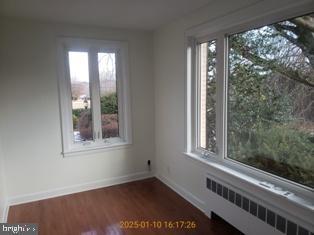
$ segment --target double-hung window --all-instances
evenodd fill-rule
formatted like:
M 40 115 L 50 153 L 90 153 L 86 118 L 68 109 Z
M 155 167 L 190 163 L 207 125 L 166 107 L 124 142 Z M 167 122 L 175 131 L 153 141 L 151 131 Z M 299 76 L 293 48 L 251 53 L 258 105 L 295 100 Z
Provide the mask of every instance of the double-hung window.
M 82 39 L 64 38 L 59 38 L 59 79 L 60 109 L 62 125 L 63 153 L 65 155 L 83 151 L 117 147 L 131 143 L 130 109 L 130 103 L 128 79 L 128 55 L 127 44 L 123 42 Z
M 231 166 L 244 172 L 252 172 L 275 180 L 271 182 L 284 182 L 306 190 L 312 191 L 314 187 L 314 13 L 278 19 L 267 24 L 257 21 L 252 25 L 248 24 L 233 28 L 227 28 L 206 34 L 203 28 L 200 35 L 189 35 L 187 43 L 187 152 Z

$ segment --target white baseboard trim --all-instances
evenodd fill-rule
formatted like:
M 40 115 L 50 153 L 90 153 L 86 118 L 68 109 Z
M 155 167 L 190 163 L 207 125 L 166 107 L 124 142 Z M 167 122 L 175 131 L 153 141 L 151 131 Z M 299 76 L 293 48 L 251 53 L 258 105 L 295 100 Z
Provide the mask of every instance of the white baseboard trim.
M 11 206 L 31 202 L 51 198 L 71 194 L 91 190 L 120 184 L 134 181 L 149 178 L 154 177 L 154 173 L 147 171 L 143 172 L 140 172 L 126 175 L 117 177 L 108 178 L 91 182 L 80 184 L 44 191 L 28 194 L 8 198 L 8 207 Z
M 206 205 L 204 201 L 203 201 L 187 190 L 173 181 L 159 174 L 156 174 L 156 178 L 157 178 L 164 183 L 173 190 L 186 200 L 196 207 L 201 211 L 207 215 L 206 213 L 205 206 Z
M 0 219 L 0 223 L 6 223 L 7 221 L 8 215 L 8 211 L 9 207 L 7 202 L 5 202 L 4 205 L 4 207 L 2 211 L 1 212 L 0 217 L 1 215 Z
M 205 202 L 200 199 L 184 188 L 168 178 L 158 174 L 154 176 L 153 172 L 149 172 L 145 171 L 127 175 L 116 177 L 80 184 L 44 191 L 12 197 L 9 198 L 7 204 L 4 209 L 3 214 L 3 221 L 6 222 L 8 217 L 9 207 L 15 205 L 41 200 L 62 196 L 70 194 L 77 193 L 110 186 L 140 180 L 153 177 L 157 178 L 197 208 L 201 211 L 206 214 Z
M 5 205 L 3 218 L 3 222 L 6 223 L 7 223 L 9 210 L 9 205 L 7 202 Z

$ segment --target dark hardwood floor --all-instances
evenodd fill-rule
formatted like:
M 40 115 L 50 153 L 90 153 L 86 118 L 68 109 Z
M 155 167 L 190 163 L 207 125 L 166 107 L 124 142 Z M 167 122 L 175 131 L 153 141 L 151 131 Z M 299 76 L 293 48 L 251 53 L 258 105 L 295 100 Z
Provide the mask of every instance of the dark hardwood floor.
M 157 179 L 153 178 L 89 191 L 64 196 L 10 207 L 8 218 L 8 223 L 39 223 L 39 235 L 93 235 L 100 234 L 109 235 L 132 234 L 160 234 L 164 235 L 177 234 L 214 235 L 241 234 L 231 226 L 219 219 L 208 219 L 204 214 Z

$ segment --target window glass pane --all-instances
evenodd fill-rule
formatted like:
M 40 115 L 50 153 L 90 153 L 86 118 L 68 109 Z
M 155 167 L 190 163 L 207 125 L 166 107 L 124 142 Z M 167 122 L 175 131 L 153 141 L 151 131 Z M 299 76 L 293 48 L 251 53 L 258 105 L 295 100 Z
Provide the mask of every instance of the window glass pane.
M 71 83 L 72 101 L 72 110 L 73 130 L 74 142 L 93 140 L 93 129 L 91 108 L 90 87 L 89 75 L 88 58 L 88 52 L 75 52 L 71 51 L 68 53 L 69 59 L 69 66 Z
M 314 184 L 314 14 L 295 18 L 263 27 L 236 34 L 230 36 L 229 40 L 228 119 L 228 157 L 257 168 L 313 188 Z
M 200 44 L 200 118 L 199 137 L 200 147 L 208 150 L 212 152 L 216 152 L 216 40 Z
M 98 53 L 98 66 L 99 70 L 100 90 L 101 111 L 102 129 L 102 134 L 103 138 L 117 137 L 119 136 L 118 113 L 118 101 L 117 92 L 116 69 L 116 53 Z

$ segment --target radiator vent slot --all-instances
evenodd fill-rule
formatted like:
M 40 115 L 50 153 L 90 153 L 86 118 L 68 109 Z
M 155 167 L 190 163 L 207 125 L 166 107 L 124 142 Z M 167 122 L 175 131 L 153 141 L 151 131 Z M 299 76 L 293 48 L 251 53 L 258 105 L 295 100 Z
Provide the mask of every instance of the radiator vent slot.
M 207 178 L 206 182 L 207 188 L 214 193 L 215 193 L 224 199 L 234 204 L 257 218 L 262 221 L 273 227 L 284 234 L 289 235 L 314 235 L 314 232 L 311 232 L 305 228 L 285 218 L 284 216 L 277 214 L 271 210 L 240 194 L 222 184 L 211 179 Z

